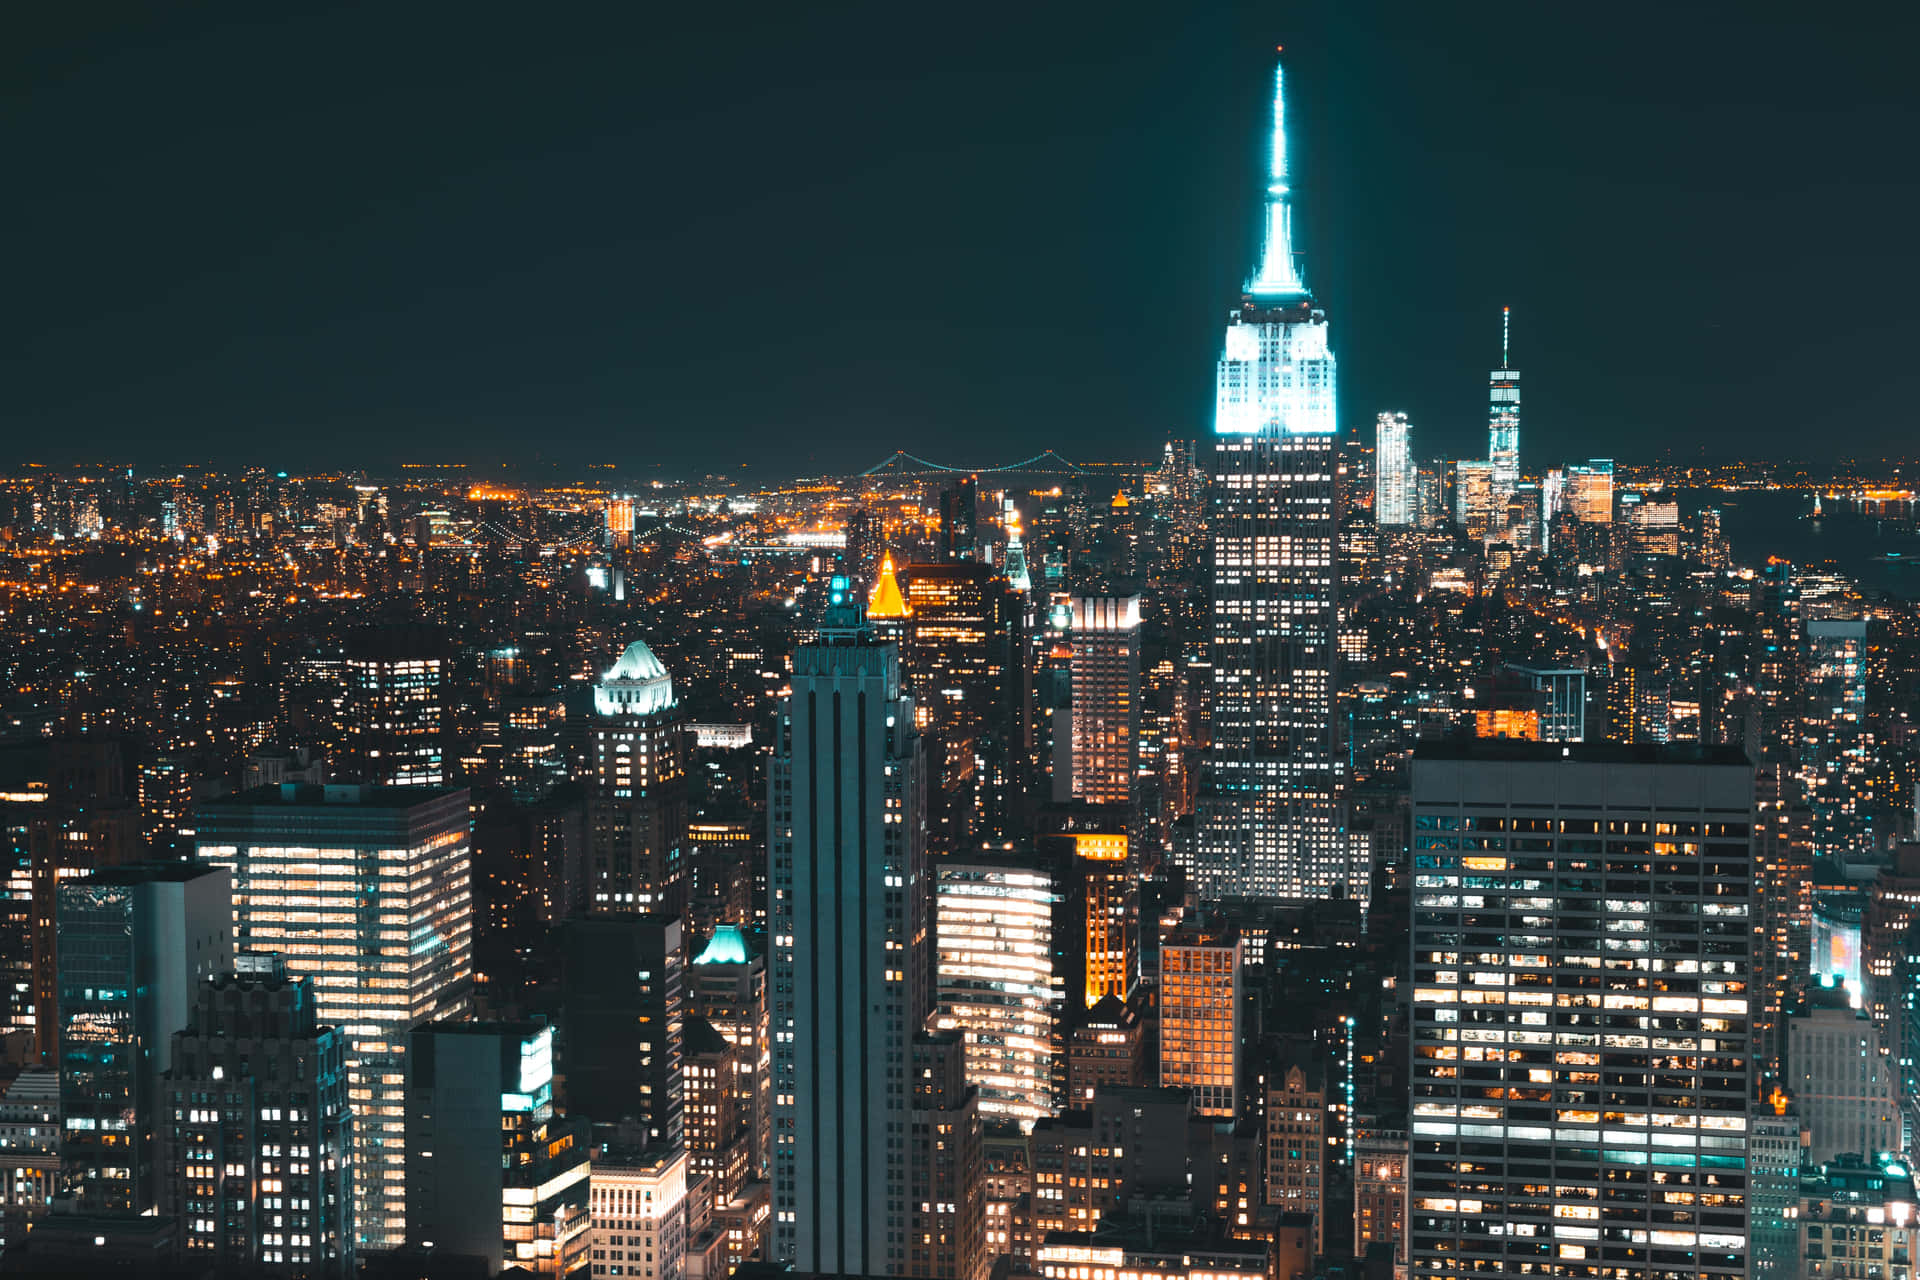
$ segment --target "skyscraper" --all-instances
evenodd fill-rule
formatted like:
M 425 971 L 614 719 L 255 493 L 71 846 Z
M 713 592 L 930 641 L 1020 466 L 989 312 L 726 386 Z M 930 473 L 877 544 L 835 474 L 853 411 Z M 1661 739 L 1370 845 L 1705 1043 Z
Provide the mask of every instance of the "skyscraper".
M 1376 425 L 1375 464 L 1375 521 L 1382 528 L 1403 528 L 1414 525 L 1417 482 L 1417 469 L 1411 453 L 1411 430 L 1406 413 L 1393 412 L 1379 414 Z
M 99 870 L 87 876 L 63 881 L 57 889 L 59 1053 L 65 1193 L 93 1212 L 147 1213 L 155 1208 L 159 1185 L 155 1140 L 163 1075 L 169 1067 L 174 1032 L 187 1023 L 199 982 L 230 967 L 232 959 L 232 877 L 224 871 L 182 864 L 146 864 Z
M 1213 732 L 1192 874 L 1206 896 L 1312 897 L 1365 889 L 1365 871 L 1352 866 L 1343 825 L 1344 765 L 1334 738 L 1334 683 L 1337 635 L 1335 362 L 1325 316 L 1299 275 L 1292 246 L 1282 71 L 1277 68 L 1264 256 L 1228 324 L 1217 375 L 1214 465 L 1210 510 L 1214 556 L 1212 604 Z
M 1072 722 L 1070 794 L 1058 797 L 1133 808 L 1136 798 L 1140 752 L 1140 599 L 1139 595 L 1074 595 L 1071 674 Z
M 1192 1090 L 1194 1111 L 1202 1115 L 1230 1117 L 1238 1115 L 1243 945 L 1236 933 L 1187 925 L 1170 934 L 1161 944 L 1160 1086 Z
M 353 636 L 345 655 L 343 776 L 356 781 L 389 786 L 431 786 L 445 782 L 445 718 L 446 642 L 440 634 L 423 625 L 370 628 Z
M 1565 469 L 1564 488 L 1566 508 L 1579 523 L 1606 525 L 1612 524 L 1614 503 L 1614 463 L 1610 460 L 1591 460 L 1585 465 L 1570 466 Z
M 562 1019 L 566 1109 L 600 1123 L 626 1123 L 634 1139 L 672 1147 L 680 1143 L 684 1125 L 684 1076 L 685 966 L 682 923 L 678 917 L 659 914 L 628 914 L 569 921 L 563 933 Z
M 202 805 L 197 820 L 199 859 L 232 870 L 236 951 L 283 953 L 289 974 L 312 979 L 320 1020 L 340 1026 L 348 1041 L 345 1069 L 354 1110 L 356 1240 L 362 1249 L 394 1249 L 405 1243 L 405 1083 L 407 1031 L 427 1021 L 465 1017 L 472 994 L 469 795 L 465 790 L 290 783 L 257 788 Z
M 769 778 L 770 912 L 774 1098 L 774 1258 L 804 1272 L 899 1273 L 907 1267 L 909 1077 L 912 1041 L 928 1014 L 929 891 L 921 752 L 912 699 L 903 694 L 895 648 L 875 641 L 844 579 L 836 579 L 818 642 L 795 651 L 791 692 L 780 708 Z
M 235 968 L 198 984 L 189 1021 L 172 1036 L 172 1060 L 164 1079 L 157 1132 L 161 1173 L 160 1212 L 177 1220 L 183 1256 L 234 1274 L 299 1277 L 348 1277 L 357 1273 L 353 1241 L 351 1125 L 341 1030 L 318 1022 L 311 979 L 289 977 L 283 956 L 254 955 L 235 958 Z
M 1751 765 L 1737 748 L 1678 749 L 1480 739 L 1417 748 L 1413 774 L 1412 1095 L 1408 1257 L 1412 1273 L 1428 1277 L 1536 1273 L 1583 1277 L 1744 1277 L 1747 1265 L 1747 1110 L 1749 1093 Z
M 408 1232 L 412 1239 L 446 1254 L 484 1259 L 489 1276 L 510 1265 L 540 1275 L 562 1276 L 583 1266 L 588 1256 L 589 1147 L 586 1122 L 557 1114 L 553 1103 L 553 1028 L 543 1023 L 434 1022 L 412 1030 L 408 1057 L 406 1183 Z
M 592 766 L 588 829 L 588 905 L 593 912 L 682 912 L 686 904 L 686 853 L 688 818 L 684 731 L 669 674 L 643 640 L 629 643 L 618 662 L 596 683 L 590 739 Z
M 1019 1121 L 1025 1128 L 1055 1111 L 1055 1060 L 1063 1043 L 1059 1033 L 1067 993 L 1055 965 L 1055 925 L 1062 897 L 1055 873 L 1028 856 L 981 853 L 942 856 L 935 864 L 937 957 L 935 978 L 938 1028 L 963 1036 L 966 1079 L 979 1088 L 978 1111 L 987 1119 Z
M 1520 373 L 1512 368 L 1509 354 L 1510 308 L 1503 308 L 1502 325 L 1502 366 L 1489 374 L 1489 449 L 1488 460 L 1492 467 L 1497 508 L 1503 509 L 1519 478 L 1520 420 Z

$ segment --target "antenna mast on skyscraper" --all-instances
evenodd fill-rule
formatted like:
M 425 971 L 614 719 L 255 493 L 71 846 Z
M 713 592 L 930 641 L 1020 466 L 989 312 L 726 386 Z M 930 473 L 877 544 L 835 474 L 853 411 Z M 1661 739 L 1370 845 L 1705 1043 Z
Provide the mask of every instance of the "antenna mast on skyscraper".
M 1502 369 L 1510 368 L 1509 349 L 1510 323 L 1510 307 L 1503 307 Z

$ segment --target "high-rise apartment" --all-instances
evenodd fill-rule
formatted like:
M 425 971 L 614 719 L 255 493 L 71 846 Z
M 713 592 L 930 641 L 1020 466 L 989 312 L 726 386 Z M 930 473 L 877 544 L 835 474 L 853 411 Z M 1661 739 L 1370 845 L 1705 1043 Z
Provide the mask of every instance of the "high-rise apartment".
M 1209 505 L 1213 547 L 1212 635 L 1213 677 L 1212 733 L 1192 873 L 1197 888 L 1207 896 L 1302 897 L 1365 893 L 1366 875 L 1351 859 L 1344 826 L 1344 759 L 1336 745 L 1334 694 L 1337 629 L 1335 358 L 1328 341 L 1327 318 L 1300 277 L 1292 246 L 1282 70 L 1276 70 L 1264 259 L 1229 319 L 1217 375 L 1213 488 Z
M 1375 520 L 1380 528 L 1405 528 L 1415 524 L 1417 493 L 1417 468 L 1411 452 L 1411 429 L 1406 413 L 1388 412 L 1377 415 L 1375 440 Z
M 986 1246 L 984 1165 L 978 1089 L 970 1082 L 961 1036 L 950 1033 L 917 1035 L 912 1047 L 910 1134 L 909 1254 L 907 1265 L 894 1273 L 931 1280 L 985 1280 L 992 1260 Z
M 242 955 L 231 970 L 199 983 L 189 1020 L 172 1037 L 171 1065 L 164 1076 L 158 1130 L 161 1177 L 160 1212 L 176 1221 L 182 1257 L 229 1273 L 265 1276 L 347 1278 L 356 1274 L 352 1204 L 354 1178 L 344 1039 L 339 1029 L 319 1023 L 311 979 L 290 977 L 282 956 Z
M 716 930 L 687 972 L 687 1008 L 689 1016 L 703 1019 L 735 1046 L 736 1098 L 750 1133 L 749 1178 L 766 1179 L 771 1145 L 771 1045 L 765 957 L 751 953 L 739 927 L 725 924 Z
M 1747 1268 L 1752 767 L 1736 748 L 1679 749 L 1481 739 L 1419 747 L 1413 767 L 1414 852 L 1411 1179 L 1407 1250 L 1412 1274 L 1439 1277 L 1534 1271 L 1572 1277 L 1743 1277 Z
M 199 859 L 232 870 L 235 947 L 240 952 L 281 952 L 290 974 L 312 980 L 318 1018 L 341 1028 L 347 1040 L 346 1068 L 350 1102 L 354 1108 L 356 1243 L 362 1249 L 398 1248 L 406 1239 L 405 1132 L 407 1031 L 424 1022 L 467 1016 L 472 986 L 472 922 L 469 796 L 465 790 L 292 783 L 257 788 L 202 805 L 197 819 Z
M 921 754 L 912 699 L 903 693 L 895 647 L 875 641 L 842 579 L 816 642 L 795 651 L 791 692 L 779 710 L 769 779 L 770 911 L 774 1094 L 774 1257 L 803 1271 L 883 1274 L 906 1269 L 911 1045 L 928 1012 L 929 893 Z
M 589 730 L 591 765 L 588 823 L 587 898 L 590 912 L 683 912 L 686 905 L 688 810 L 684 728 L 669 674 L 644 641 L 635 640 L 594 686 L 594 718 Z

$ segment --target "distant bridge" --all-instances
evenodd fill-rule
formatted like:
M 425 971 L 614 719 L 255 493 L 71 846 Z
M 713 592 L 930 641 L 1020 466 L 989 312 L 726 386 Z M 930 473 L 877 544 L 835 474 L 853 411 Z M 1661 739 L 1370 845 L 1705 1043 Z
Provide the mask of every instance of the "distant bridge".
M 888 458 L 860 473 L 859 477 L 922 477 L 955 474 L 1015 473 L 1081 475 L 1089 474 L 1092 468 L 1070 461 L 1051 449 L 1023 460 L 996 466 L 953 466 L 930 461 L 899 449 Z

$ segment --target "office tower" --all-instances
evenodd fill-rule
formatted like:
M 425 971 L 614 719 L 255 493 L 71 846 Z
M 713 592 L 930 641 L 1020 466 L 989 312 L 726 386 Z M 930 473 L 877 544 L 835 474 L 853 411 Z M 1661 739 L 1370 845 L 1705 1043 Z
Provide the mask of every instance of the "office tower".
M 444 637 L 424 625 L 374 627 L 356 633 L 348 643 L 343 669 L 345 688 L 341 706 L 343 731 L 341 775 L 351 780 L 382 786 L 436 786 L 446 781 L 445 755 L 447 650 Z
M 1425 1277 L 1550 1270 L 1559 1275 L 1742 1277 L 1747 1270 L 1746 1208 L 1752 767 L 1738 750 L 1470 740 L 1417 747 L 1413 766 L 1412 1091 L 1409 1268 Z
M 830 607 L 818 640 L 794 653 L 792 687 L 779 712 L 769 783 L 774 1099 L 774 1257 L 800 1270 L 876 1274 L 901 1272 L 908 1262 L 901 1226 L 908 1214 L 907 1149 L 910 1045 L 928 1013 L 929 892 L 921 753 L 912 699 L 903 694 L 895 647 L 875 642 L 856 603 Z
M 1444 526 L 1449 520 L 1446 499 L 1447 477 L 1442 463 L 1431 463 L 1426 466 L 1416 468 L 1414 474 L 1414 524 L 1420 529 L 1436 529 Z
M 977 1088 L 970 1081 L 959 1034 L 928 1034 L 914 1037 L 911 1066 L 909 1241 L 908 1264 L 895 1273 L 935 1280 L 984 1280 L 991 1261 L 986 1248 L 982 1119 Z
M 1375 441 L 1375 520 L 1380 528 L 1405 528 L 1415 524 L 1417 493 L 1417 469 L 1411 453 L 1411 430 L 1406 413 L 1392 412 L 1378 414 Z
M 936 1026 L 963 1037 L 966 1080 L 978 1088 L 977 1111 L 988 1120 L 1018 1121 L 1025 1128 L 1056 1110 L 1055 1061 L 1060 1051 L 1065 977 L 1055 969 L 1056 918 L 1064 916 L 1062 885 L 1036 858 L 986 852 L 950 855 L 936 860 Z
M 1128 835 L 1117 829 L 1127 819 L 1123 811 L 1074 808 L 1065 815 L 1049 814 L 1042 821 L 1063 824 L 1068 830 L 1041 836 L 1038 843 L 1046 865 L 1055 869 L 1066 913 L 1059 919 L 1056 969 L 1063 981 L 1069 1022 L 1079 1009 L 1090 1009 L 1108 996 L 1124 1001 L 1133 993 L 1140 970 L 1139 884 Z
M 1342 892 L 1364 897 L 1368 876 L 1352 863 L 1343 823 L 1344 759 L 1336 744 L 1334 692 L 1337 629 L 1335 364 L 1325 316 L 1298 275 L 1291 241 L 1283 75 L 1277 68 L 1264 257 L 1228 325 L 1217 376 L 1214 471 L 1210 516 L 1214 555 L 1212 605 L 1213 702 L 1212 737 L 1192 879 L 1203 896 L 1322 897 Z
M 876 639 L 904 645 L 911 611 L 899 585 L 896 568 L 889 551 L 883 557 L 868 597 L 867 617 Z
M 1908 1039 L 1904 1007 L 1907 1001 L 1903 978 L 1913 976 L 1907 958 L 1913 951 L 1914 926 L 1920 922 L 1920 844 L 1904 843 L 1895 848 L 1870 887 L 1861 933 L 1861 960 L 1864 1006 L 1882 1033 L 1883 1040 L 1898 1065 L 1905 1065 L 1920 1048 Z
M 744 935 L 736 925 L 718 928 L 688 971 L 687 1009 L 690 1016 L 703 1019 L 735 1046 L 736 1093 L 750 1133 L 749 1178 L 766 1178 L 771 1145 L 771 1044 L 764 958 L 749 952 Z
M 612 546 L 619 549 L 630 548 L 635 525 L 635 506 L 632 498 L 617 496 L 609 500 L 605 508 L 606 529 Z
M 171 1063 L 163 1078 L 157 1129 L 161 1177 L 160 1212 L 177 1220 L 183 1258 L 238 1275 L 347 1278 L 356 1274 L 353 1222 L 352 1122 L 345 1069 L 345 1042 L 340 1028 L 320 1024 L 311 980 L 289 976 L 282 956 L 242 954 L 231 969 L 198 984 L 189 1020 L 172 1036 Z
M 9 1011 L 16 1024 L 34 1028 L 36 1053 L 43 1063 L 55 1064 L 58 1047 L 58 935 L 56 927 L 57 886 L 64 878 L 92 870 L 126 865 L 144 856 L 140 812 L 127 793 L 120 741 L 106 736 L 59 739 L 49 745 L 46 789 L 14 794 L 16 826 L 26 826 L 26 866 L 11 870 L 12 918 L 28 930 L 10 939 L 8 960 L 15 986 Z M 28 990 L 19 991 L 21 977 L 27 977 Z
M 684 1126 L 684 1072 L 685 968 L 682 924 L 677 918 L 654 914 L 589 917 L 569 922 L 563 933 L 562 1030 L 565 1108 L 598 1123 L 626 1123 L 646 1142 L 678 1146 Z
M 188 759 L 173 754 L 162 754 L 143 763 L 138 770 L 138 799 L 143 825 L 142 836 L 151 855 L 157 858 L 175 856 L 182 825 L 188 826 L 194 800 L 195 776 Z
M 960 562 L 909 567 L 905 589 L 906 625 L 899 661 L 903 680 L 929 738 L 930 840 L 941 851 L 1012 838 L 1014 813 L 1019 801 L 1017 765 L 1024 752 L 1023 622 L 1026 600 L 987 564 Z
M 1243 942 L 1235 932 L 1184 924 L 1163 938 L 1160 948 L 1160 1086 L 1191 1090 L 1194 1110 L 1199 1115 L 1230 1117 L 1238 1116 L 1241 1051 L 1241 1022 Z
M 1002 521 L 1007 534 L 1003 567 L 1004 575 L 1012 589 L 1024 595 L 1032 591 L 1032 579 L 1023 538 L 1021 513 L 1010 496 L 1004 500 Z
M 688 809 L 684 729 L 669 674 L 644 642 L 636 639 L 594 687 L 594 718 L 589 729 L 591 761 L 588 826 L 588 904 L 592 912 L 662 912 L 675 915 L 684 911 Z
M 1509 664 L 1507 670 L 1530 682 L 1542 702 L 1538 733 L 1543 741 L 1580 742 L 1585 740 L 1586 712 L 1586 668 Z
M 1583 465 L 1568 466 L 1565 470 L 1565 501 L 1568 510 L 1580 524 L 1611 525 L 1614 512 L 1614 465 L 1611 459 L 1595 459 Z
M 1265 1103 L 1265 1140 L 1266 1148 L 1264 1202 L 1285 1214 L 1300 1213 L 1311 1217 L 1314 1254 L 1324 1253 L 1327 1145 L 1327 1097 L 1323 1066 L 1310 1058 L 1290 1062 L 1268 1082 Z
M 1071 771 L 1069 792 L 1056 798 L 1125 806 L 1132 812 L 1136 803 L 1140 764 L 1140 597 L 1136 595 L 1074 595 L 1073 602 L 1071 678 L 1072 716 Z
M 718 818 L 688 824 L 688 943 L 701 945 L 723 927 L 764 921 L 766 901 L 764 835 L 750 816 Z
M 1512 368 L 1509 354 L 1510 308 L 1503 308 L 1502 325 L 1502 366 L 1489 374 L 1489 446 L 1488 461 L 1492 468 L 1492 482 L 1496 505 L 1503 509 L 1519 480 L 1520 420 L 1520 373 Z
M 1631 554 L 1676 557 L 1680 554 L 1680 523 L 1678 503 L 1652 500 L 1645 494 L 1633 490 L 1620 495 L 1620 514 L 1627 533 L 1626 550 Z
M 1749 1117 L 1749 1261 L 1753 1280 L 1795 1280 L 1800 1275 L 1798 1215 L 1802 1172 L 1802 1129 L 1798 1114 L 1789 1108 L 1784 1094 L 1776 1093 L 1774 1102 L 1754 1107 Z
M 1494 468 L 1491 462 L 1461 461 L 1455 464 L 1455 522 L 1469 539 L 1477 542 L 1493 537 L 1504 529 L 1505 499 L 1496 486 Z
M 184 864 L 147 864 L 105 869 L 60 883 L 57 894 L 60 1107 L 64 1129 L 62 1176 L 66 1194 L 90 1212 L 141 1214 L 153 1211 L 159 1189 L 154 1142 L 163 1075 L 171 1064 L 172 1032 L 186 1024 L 197 984 L 231 965 L 233 880 L 226 871 Z
M 968 475 L 951 488 L 942 490 L 940 494 L 941 531 L 940 535 L 941 561 L 946 562 L 972 560 L 977 556 L 978 476 Z
M 432 1022 L 410 1031 L 407 1064 L 406 1206 L 408 1239 L 439 1254 L 482 1259 L 490 1276 L 511 1265 L 539 1275 L 563 1276 L 587 1260 L 589 1153 L 586 1122 L 556 1114 L 553 1099 L 553 1029 L 543 1023 Z
M 199 859 L 233 871 L 236 950 L 283 953 L 290 974 L 312 980 L 319 1020 L 341 1028 L 347 1039 L 346 1072 L 354 1112 L 356 1245 L 361 1250 L 398 1248 L 406 1240 L 405 1131 L 407 1031 L 422 1023 L 467 1016 L 472 988 L 469 799 L 466 790 L 283 783 L 203 803 L 197 819 Z
M 1504 512 L 1505 538 L 1515 552 L 1540 552 L 1545 549 L 1546 525 L 1543 509 L 1543 497 L 1540 485 L 1532 481 L 1520 481 L 1508 492 Z
M 1403 1116 L 1395 1116 L 1391 1122 L 1361 1121 L 1357 1129 L 1353 1157 L 1353 1192 L 1354 1202 L 1353 1251 L 1356 1259 L 1365 1259 L 1371 1245 L 1385 1242 L 1399 1251 L 1405 1238 L 1409 1140 Z
M 636 1277 L 640 1280 L 671 1280 L 682 1275 L 688 1244 L 688 1159 L 686 1151 L 652 1145 L 633 1145 L 620 1136 L 596 1134 L 590 1178 L 591 1275 L 597 1280 L 607 1277 Z
M 1852 1007 L 1846 989 L 1836 984 L 1812 987 L 1804 1004 L 1788 1017 L 1787 1060 L 1791 1075 L 1787 1090 L 1798 1108 L 1809 1139 L 1804 1158 L 1808 1164 L 1821 1164 L 1844 1152 L 1900 1151 L 1902 1131 L 1897 1095 L 1896 1066 L 1887 1055 L 1885 1041 L 1865 1010 Z

